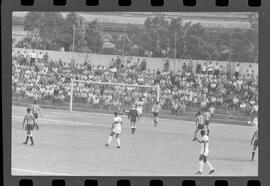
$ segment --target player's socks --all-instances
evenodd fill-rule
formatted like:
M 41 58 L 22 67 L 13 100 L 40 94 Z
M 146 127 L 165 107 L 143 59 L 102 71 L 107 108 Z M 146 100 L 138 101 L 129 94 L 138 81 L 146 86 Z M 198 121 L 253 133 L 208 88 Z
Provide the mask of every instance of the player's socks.
M 200 171 L 198 171 L 194 174 L 198 174 L 201 175 L 203 173 Z
M 213 169 L 211 170 L 210 170 L 209 174 L 211 174 L 215 172 L 215 170 Z
M 132 135 L 133 134 L 134 134 L 136 129 L 134 126 L 133 131 Z
M 31 135 L 30 139 L 31 141 L 31 145 L 34 145 L 33 137 Z
M 214 169 L 210 162 L 208 161 L 207 160 L 208 167 L 209 165 L 210 170 L 214 170 Z
M 251 161 L 255 160 L 254 159 L 255 153 L 254 150 L 252 153 L 252 157 Z
M 39 126 L 36 122 L 36 129 L 39 130 Z
M 109 146 L 112 140 L 112 136 L 109 136 L 108 141 L 107 145 L 108 143 L 108 147 Z
M 118 146 L 116 147 L 120 147 L 120 138 L 115 139 L 117 140 L 117 144 Z
M 27 135 L 26 140 L 23 144 L 27 144 L 29 139 L 29 135 L 28 137 Z
M 203 170 L 203 161 L 199 161 L 199 170 L 202 174 Z

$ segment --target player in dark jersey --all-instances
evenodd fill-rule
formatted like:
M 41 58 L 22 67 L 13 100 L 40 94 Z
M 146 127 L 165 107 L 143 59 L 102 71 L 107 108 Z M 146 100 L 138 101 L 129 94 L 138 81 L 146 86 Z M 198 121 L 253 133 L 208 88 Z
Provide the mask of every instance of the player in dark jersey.
M 136 106 L 132 106 L 132 109 L 129 111 L 128 118 L 130 120 L 131 124 L 131 134 L 134 134 L 136 129 L 136 121 L 140 119 L 139 118 L 138 112 L 135 107 Z
M 253 135 L 251 141 L 251 145 L 253 145 L 253 148 L 251 161 L 253 161 L 254 160 L 255 152 L 259 144 L 258 143 L 258 130 L 257 128 Z
M 22 144 L 27 144 L 29 139 L 31 140 L 31 145 L 35 145 L 34 144 L 32 133 L 33 129 L 34 131 L 35 126 L 36 122 L 35 124 L 35 119 L 33 114 L 31 113 L 31 109 L 29 108 L 27 108 L 27 113 L 25 115 L 22 125 L 22 129 L 25 129 L 26 131 L 26 141 Z M 26 126 L 25 124 L 26 122 Z
M 41 112 L 40 107 L 37 103 L 37 100 L 34 100 L 34 103 L 31 108 L 32 112 L 33 116 L 34 114 L 35 120 L 35 122 L 37 120 L 39 115 L 41 116 Z M 38 126 L 37 121 L 35 125 L 35 126 L 37 129 L 38 131 L 39 128 L 39 124 Z

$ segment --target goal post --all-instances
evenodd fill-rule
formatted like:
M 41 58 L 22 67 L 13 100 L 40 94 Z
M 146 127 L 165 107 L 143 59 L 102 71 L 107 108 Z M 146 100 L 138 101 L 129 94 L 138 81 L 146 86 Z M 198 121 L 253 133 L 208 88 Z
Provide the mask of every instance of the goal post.
M 72 111 L 73 109 L 73 100 L 74 88 L 74 84 L 77 83 L 85 83 L 95 85 L 106 85 L 117 86 L 132 87 L 147 88 L 151 88 L 157 91 L 157 101 L 159 101 L 160 97 L 160 86 L 158 85 L 153 86 L 147 85 L 128 84 L 118 83 L 102 82 L 89 81 L 81 80 L 72 80 L 71 83 L 70 97 L 70 101 L 69 110 Z

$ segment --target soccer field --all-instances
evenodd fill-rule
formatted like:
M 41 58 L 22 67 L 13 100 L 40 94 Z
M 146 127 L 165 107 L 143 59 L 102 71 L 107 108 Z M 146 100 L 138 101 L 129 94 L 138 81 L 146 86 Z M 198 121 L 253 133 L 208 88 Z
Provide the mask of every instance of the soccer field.
M 23 117 L 26 111 L 26 107 L 18 107 L 12 106 L 12 175 L 61 175 L 84 176 L 195 176 L 194 174 L 198 168 L 198 159 L 200 152 L 200 143 L 192 141 L 194 130 L 194 122 L 178 120 L 160 119 L 159 126 L 154 129 L 152 118 L 142 117 L 137 123 L 137 128 L 134 136 L 130 132 L 130 124 L 126 116 L 122 116 L 123 122 L 122 132 L 120 136 L 121 142 L 121 148 L 117 150 L 115 136 L 110 147 L 103 146 L 107 141 L 113 119 L 113 115 L 83 112 L 72 112 L 60 110 L 46 109 L 42 109 L 42 117 L 37 120 L 41 129 L 33 133 L 35 144 L 34 146 L 21 144 L 25 141 L 25 132 L 21 127 Z M 216 171 L 212 176 L 258 176 L 258 154 L 256 153 L 255 161 L 250 161 L 252 148 L 250 144 L 250 139 L 254 131 L 253 127 L 236 125 L 220 124 L 210 123 L 209 149 L 210 147 L 209 159 Z M 209 171 L 207 164 L 205 164 L 203 176 L 207 176 Z

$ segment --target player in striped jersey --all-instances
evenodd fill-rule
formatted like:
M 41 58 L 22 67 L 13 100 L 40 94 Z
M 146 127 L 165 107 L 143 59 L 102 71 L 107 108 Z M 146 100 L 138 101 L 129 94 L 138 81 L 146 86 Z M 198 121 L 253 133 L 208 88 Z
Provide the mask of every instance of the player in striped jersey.
M 196 141 L 197 137 L 197 133 L 200 132 L 198 131 L 204 129 L 204 118 L 200 111 L 196 114 L 195 123 L 196 129 L 195 129 L 193 141 Z
M 209 134 L 209 127 L 211 115 L 211 114 L 206 108 L 206 111 L 204 113 L 204 123 L 207 133 L 208 136 Z
M 210 169 L 209 175 L 210 174 L 211 174 L 215 171 L 213 167 L 209 161 L 207 159 L 209 152 L 209 138 L 206 133 L 205 130 L 201 130 L 201 134 L 202 138 L 201 140 L 196 139 L 201 145 L 201 152 L 199 158 L 199 168 L 198 172 L 194 173 L 197 174 L 202 174 L 203 172 L 203 164 L 206 163 L 207 163 Z
M 136 129 L 136 121 L 140 119 L 139 118 L 138 112 L 135 108 L 135 106 L 132 106 L 132 109 L 129 111 L 128 118 L 130 120 L 131 124 L 131 134 L 134 134 Z
M 40 107 L 37 103 L 37 100 L 34 100 L 34 103 L 31 108 L 32 112 L 33 116 L 34 114 L 35 120 L 37 120 L 39 115 L 41 116 L 41 112 Z M 38 131 L 39 128 L 39 126 L 36 121 L 36 125 L 35 125 Z
M 159 112 L 161 108 L 161 107 L 158 101 L 157 100 L 156 104 L 154 104 L 152 108 L 152 112 L 154 117 L 154 126 L 157 127 L 159 117 L 157 116 L 159 116 Z
M 254 160 L 255 152 L 258 146 L 258 129 L 256 129 L 252 137 L 251 141 L 251 145 L 253 145 L 253 148 L 251 161 L 253 161 Z
M 33 137 L 32 134 L 32 130 L 33 130 L 36 123 L 35 124 L 35 119 L 33 114 L 31 112 L 31 108 L 27 108 L 27 113 L 25 115 L 22 125 L 22 129 L 26 130 L 26 141 L 22 144 L 27 144 L 29 139 L 31 140 L 31 146 L 34 145 Z M 25 124 L 26 122 L 26 126 Z
M 122 122 L 122 120 L 120 116 L 119 117 L 117 112 L 114 112 L 114 117 L 112 126 L 111 130 L 112 130 L 108 139 L 107 145 L 106 143 L 105 146 L 110 146 L 111 141 L 114 134 L 116 134 L 117 146 L 117 148 L 120 148 L 120 140 L 119 136 L 121 132 Z

